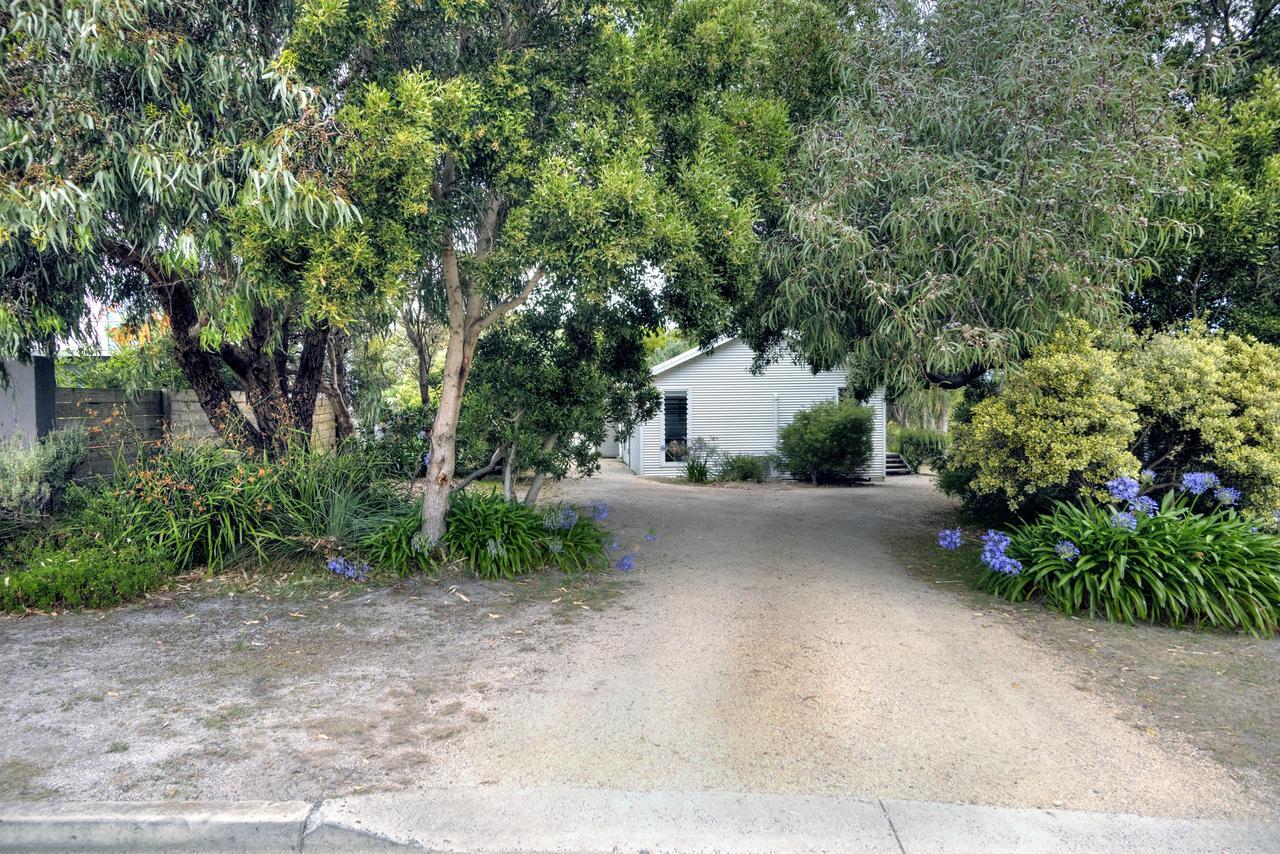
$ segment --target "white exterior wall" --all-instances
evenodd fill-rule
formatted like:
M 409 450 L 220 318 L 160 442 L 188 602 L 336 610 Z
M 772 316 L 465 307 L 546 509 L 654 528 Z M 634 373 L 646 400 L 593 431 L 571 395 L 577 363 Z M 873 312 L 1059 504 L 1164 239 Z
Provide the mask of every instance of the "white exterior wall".
M 767 367 L 759 376 L 750 373 L 754 353 L 744 342 L 734 338 L 708 354 L 703 353 L 654 375 L 654 386 L 661 390 L 685 391 L 688 396 L 688 440 L 703 438 L 726 453 L 743 453 L 761 456 L 775 453 L 780 429 L 790 424 L 796 413 L 822 401 L 836 401 L 839 389 L 848 384 L 844 371 L 825 371 L 814 375 L 807 366 L 794 364 L 788 357 Z M 685 464 L 664 462 L 662 412 L 638 427 L 624 447 L 622 459 L 637 474 L 673 478 L 683 474 Z M 867 404 L 875 410 L 872 457 L 863 473 L 875 480 L 885 476 L 885 407 L 883 390 L 877 390 Z

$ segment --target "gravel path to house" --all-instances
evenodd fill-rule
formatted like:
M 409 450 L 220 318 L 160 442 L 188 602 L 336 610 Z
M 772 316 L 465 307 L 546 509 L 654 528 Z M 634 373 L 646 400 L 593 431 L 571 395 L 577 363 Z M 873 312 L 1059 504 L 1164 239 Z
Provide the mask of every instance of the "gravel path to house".
M 950 522 L 950 505 L 926 478 L 901 478 L 873 487 L 815 489 L 787 485 L 700 487 L 633 478 L 619 466 L 607 466 L 603 475 L 564 490 L 574 501 L 609 500 L 615 526 L 629 533 L 623 551 L 638 551 L 634 573 L 641 582 L 587 639 L 529 691 L 508 695 L 492 715 L 493 724 L 449 745 L 454 773 L 473 781 L 686 790 L 832 793 L 1011 806 L 1057 807 L 1176 816 L 1266 816 L 1274 807 L 1265 791 L 1249 791 L 1173 732 L 1152 736 L 1121 720 L 1123 708 L 1077 686 L 1079 675 L 1067 657 L 1038 648 L 965 598 L 930 585 L 904 571 L 894 549 L 903 532 Z
M 816 489 L 787 485 L 699 487 L 641 480 L 610 462 L 598 477 L 558 488 L 561 499 L 608 501 L 620 554 L 635 555 L 632 572 L 569 582 L 552 575 L 505 586 L 448 580 L 343 592 L 255 588 L 230 592 L 218 581 L 113 612 L 0 619 L 0 799 L 312 799 L 422 785 L 482 784 L 831 794 L 1192 817 L 1268 818 L 1275 800 L 1216 763 L 1175 731 L 1138 728 L 1125 701 L 1088 689 L 1072 656 L 1029 640 L 982 605 L 906 570 L 898 550 L 905 532 L 919 534 L 949 520 L 950 505 L 921 477 L 871 487 Z

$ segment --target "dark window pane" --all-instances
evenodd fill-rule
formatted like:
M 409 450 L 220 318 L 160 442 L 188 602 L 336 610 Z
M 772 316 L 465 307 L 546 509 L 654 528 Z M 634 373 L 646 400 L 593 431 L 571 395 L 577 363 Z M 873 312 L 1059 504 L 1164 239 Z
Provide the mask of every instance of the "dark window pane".
M 664 397 L 664 455 L 667 462 L 683 461 L 687 453 L 687 434 L 688 412 L 687 396 L 682 392 L 665 392 Z

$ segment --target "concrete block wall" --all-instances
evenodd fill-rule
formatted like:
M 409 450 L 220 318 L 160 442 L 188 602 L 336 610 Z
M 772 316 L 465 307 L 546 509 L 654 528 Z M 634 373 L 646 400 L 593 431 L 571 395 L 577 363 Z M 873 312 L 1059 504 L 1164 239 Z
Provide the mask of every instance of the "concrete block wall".
M 198 441 L 215 442 L 218 438 L 198 400 L 194 391 L 189 389 L 166 390 L 166 417 L 170 434 Z M 322 450 L 332 450 L 336 444 L 336 420 L 332 404 L 323 394 L 317 400 L 313 422 L 312 439 L 313 447 Z M 249 423 L 256 423 L 254 417 L 243 392 L 233 392 L 233 399 Z

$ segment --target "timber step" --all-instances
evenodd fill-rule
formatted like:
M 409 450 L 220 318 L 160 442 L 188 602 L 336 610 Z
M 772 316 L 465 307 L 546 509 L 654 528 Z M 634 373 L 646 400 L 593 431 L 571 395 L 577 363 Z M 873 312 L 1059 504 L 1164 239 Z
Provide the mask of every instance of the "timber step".
M 914 474 L 912 468 L 908 465 L 900 454 L 896 453 L 886 453 L 886 475 L 890 476 Z

